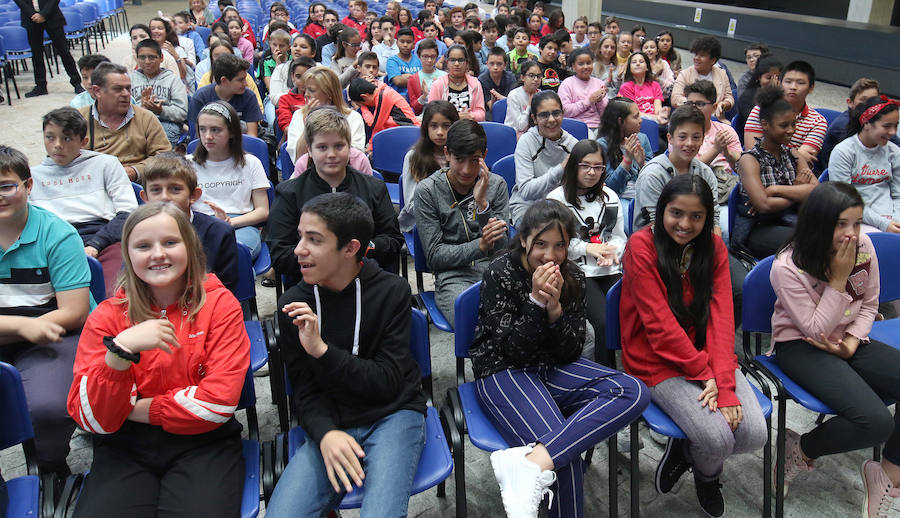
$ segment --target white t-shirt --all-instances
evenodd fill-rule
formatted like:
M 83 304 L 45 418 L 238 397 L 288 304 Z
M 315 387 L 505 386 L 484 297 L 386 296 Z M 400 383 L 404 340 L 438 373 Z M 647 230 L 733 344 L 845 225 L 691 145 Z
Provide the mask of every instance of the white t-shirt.
M 204 201 L 210 201 L 218 205 L 229 214 L 246 214 L 254 209 L 252 201 L 252 190 L 260 188 L 269 188 L 269 182 L 262 164 L 254 155 L 245 153 L 245 165 L 242 169 L 237 166 L 232 158 L 218 162 L 207 160 L 204 165 L 193 162 L 198 178 L 198 183 L 203 192 L 201 198 L 192 205 L 192 210 L 214 216 L 214 212 Z M 192 156 L 186 157 L 191 160 Z

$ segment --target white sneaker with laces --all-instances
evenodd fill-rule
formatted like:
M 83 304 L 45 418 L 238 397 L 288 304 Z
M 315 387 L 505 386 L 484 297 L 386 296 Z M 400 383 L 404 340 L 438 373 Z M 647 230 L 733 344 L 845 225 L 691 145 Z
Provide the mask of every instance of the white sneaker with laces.
M 556 473 L 550 470 L 542 471 L 538 465 L 526 459 L 525 456 L 532 451 L 534 444 L 525 446 L 510 448 L 493 452 L 490 458 L 496 479 L 500 487 L 503 504 L 508 518 L 537 518 L 539 505 L 545 494 L 549 494 L 551 507 L 553 494 L 549 488 L 556 480 Z

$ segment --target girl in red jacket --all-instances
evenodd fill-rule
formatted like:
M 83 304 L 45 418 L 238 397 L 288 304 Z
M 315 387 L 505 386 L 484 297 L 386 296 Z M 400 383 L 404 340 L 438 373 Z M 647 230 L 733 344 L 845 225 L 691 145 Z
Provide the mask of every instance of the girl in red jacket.
M 68 399 L 68 412 L 83 430 L 93 433 L 94 458 L 75 511 L 75 517 L 155 517 L 158 512 L 171 516 L 239 516 L 244 473 L 239 424 L 233 417 L 249 365 L 249 344 L 239 303 L 214 275 L 206 273 L 201 244 L 188 218 L 173 204 L 149 203 L 135 210 L 124 223 L 122 241 L 124 267 L 115 296 L 101 303 L 87 318 L 76 353 L 73 382 Z
M 739 370 L 735 353 L 732 299 L 727 248 L 719 236 L 713 234 L 714 199 L 708 184 L 698 175 L 679 175 L 664 187 L 658 201 L 655 224 L 634 233 L 626 247 L 620 311 L 622 338 L 623 364 L 627 372 L 644 381 L 650 388 L 651 399 L 683 430 L 688 439 L 670 439 L 656 472 L 656 488 L 659 493 L 668 493 L 684 473 L 692 466 L 699 504 L 710 517 L 724 516 L 725 507 L 718 480 L 725 460 L 731 454 L 758 450 L 765 444 L 767 437 L 765 420 L 752 389 Z

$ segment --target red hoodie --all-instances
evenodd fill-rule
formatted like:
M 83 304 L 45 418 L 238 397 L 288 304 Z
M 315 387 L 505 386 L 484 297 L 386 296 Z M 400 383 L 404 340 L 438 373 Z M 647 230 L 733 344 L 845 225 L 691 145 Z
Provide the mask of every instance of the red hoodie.
M 371 148 L 371 137 L 383 129 L 404 125 L 420 126 L 420 123 L 406 99 L 394 89 L 379 81 L 373 94 L 376 106 L 360 105 L 359 109 L 364 121 L 367 133 L 367 141 Z
M 167 318 L 175 325 L 177 341 L 181 345 L 171 355 L 159 349 L 141 352 L 140 362 L 123 371 L 114 370 L 105 363 L 106 348 L 102 342 L 103 336 L 114 336 L 131 326 L 126 315 L 127 306 L 117 304 L 114 300 L 125 296 L 122 289 L 114 297 L 103 302 L 89 315 L 80 337 L 74 367 L 74 380 L 68 396 L 67 410 L 79 427 L 87 431 L 100 434 L 114 433 L 121 427 L 132 410 L 137 398 L 153 398 L 149 412 L 150 424 L 174 434 L 191 435 L 204 433 L 216 429 L 229 420 L 236 409 L 249 364 L 249 341 L 245 330 L 240 306 L 232 293 L 226 289 L 214 274 L 209 274 L 204 284 L 206 303 L 190 323 L 175 304 L 167 308 Z

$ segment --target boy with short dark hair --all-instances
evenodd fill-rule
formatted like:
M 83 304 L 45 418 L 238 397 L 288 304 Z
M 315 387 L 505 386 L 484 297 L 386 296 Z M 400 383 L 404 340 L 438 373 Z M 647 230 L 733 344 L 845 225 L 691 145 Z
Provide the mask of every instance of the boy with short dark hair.
M 358 72 L 358 77 L 374 84 L 377 83 L 383 85 L 385 84 L 378 80 L 380 77 L 380 71 L 379 69 L 380 63 L 377 53 L 370 51 L 358 53 L 356 64 L 355 62 L 354 67 Z
M 435 67 L 439 59 L 439 50 L 438 45 L 443 43 L 430 38 L 428 38 L 419 42 L 416 52 L 422 65 L 421 69 L 410 77 L 407 84 L 407 96 L 411 107 L 417 115 L 421 114 L 424 109 L 424 105 L 428 103 L 428 94 L 434 81 L 447 73 Z
M 795 130 L 788 145 L 797 161 L 797 170 L 808 168 L 816 172 L 823 170 L 824 166 L 816 160 L 823 145 L 828 125 L 826 119 L 814 109 L 807 105 L 806 100 L 815 88 L 815 70 L 808 62 L 798 60 L 790 63 L 783 68 L 781 79 L 781 85 L 784 90 L 784 96 L 796 115 Z M 748 117 L 744 130 L 744 150 L 751 150 L 762 136 L 762 128 L 759 118 L 759 106 L 755 106 Z
M 548 90 L 557 91 L 561 83 L 570 74 L 560 64 L 558 60 L 559 54 L 559 44 L 556 39 L 551 33 L 542 37 L 539 42 L 540 55 L 537 62 L 542 70 L 542 80 L 540 90 Z
M 454 303 L 457 296 L 468 287 L 480 280 L 494 252 L 504 248 L 507 237 L 507 222 L 510 217 L 507 185 L 503 178 L 490 172 L 484 160 L 487 150 L 487 138 L 483 129 L 476 121 L 463 119 L 453 123 L 447 134 L 447 144 L 444 150 L 449 166 L 432 174 L 417 185 L 414 201 L 414 216 L 428 265 L 435 277 L 435 296 L 438 307 L 449 322 L 454 322 Z
M 132 186 L 124 169 L 117 157 L 81 148 L 87 145 L 87 122 L 75 108 L 65 107 L 47 112 L 42 121 L 43 140 L 47 156 L 40 164 L 31 168 L 33 183 L 30 198 L 32 205 L 52 212 L 75 227 L 82 239 L 85 253 L 99 260 L 103 267 L 107 292 L 112 294 L 122 260 L 120 238 L 125 219 L 137 206 Z
M 133 99 L 139 99 L 142 107 L 154 113 L 159 120 L 171 145 L 175 148 L 181 137 L 183 124 L 187 117 L 188 99 L 184 84 L 179 76 L 171 71 L 162 67 L 162 49 L 156 41 L 148 38 L 138 43 L 135 50 L 139 68 L 131 73 L 131 91 Z
M 371 148 L 371 138 L 380 131 L 388 128 L 400 126 L 420 125 L 414 112 L 405 98 L 394 90 L 387 87 L 384 83 L 358 78 L 354 78 L 348 87 L 348 98 L 359 106 L 359 111 L 364 121 L 367 141 Z M 377 68 L 377 58 L 375 62 Z
M 184 10 L 174 14 L 172 18 L 174 28 L 177 34 L 181 38 L 187 38 L 193 43 L 194 51 L 194 56 L 192 56 L 198 64 L 202 60 L 204 52 L 207 48 L 207 43 L 204 39 L 195 29 L 196 20 L 190 10 Z
M 821 167 L 828 167 L 831 153 L 835 146 L 846 137 L 846 131 L 851 111 L 871 98 L 881 96 L 879 81 L 868 78 L 861 78 L 854 82 L 849 91 L 849 95 L 846 101 L 847 109 L 836 118 L 828 124 L 827 131 L 822 148 L 819 154 L 819 163 Z M 896 134 L 889 140 L 900 147 L 900 138 Z
M 242 122 L 246 124 L 246 134 L 253 136 L 258 136 L 258 122 L 263 118 L 255 95 L 246 88 L 246 79 L 250 64 L 245 60 L 236 56 L 226 54 L 216 59 L 213 72 L 214 82 L 197 90 L 191 99 L 188 117 L 192 136 L 196 134 L 195 127 L 200 110 L 209 103 L 218 100 L 226 101 L 234 108 Z
M 319 194 L 305 203 L 292 233 L 300 239 L 293 251 L 294 262 L 301 265 L 304 280 L 284 293 L 278 302 L 279 343 L 293 391 L 294 408 L 308 437 L 293 457 L 278 482 L 265 513 L 273 518 L 318 515 L 337 505 L 345 491 L 364 486 L 363 506 L 380 516 L 406 516 L 411 486 L 425 440 L 425 396 L 421 389 L 421 373 L 410 351 L 411 297 L 408 283 L 401 277 L 382 271 L 375 262 L 364 258 L 375 225 L 365 202 L 347 192 Z
M 511 90 L 516 87 L 518 82 L 514 74 L 508 70 L 508 55 L 502 48 L 496 46 L 490 50 L 487 58 L 485 70 L 480 74 L 478 78 L 482 85 L 485 99 L 485 106 L 488 110 L 492 109 L 494 103 L 499 100 L 505 99 Z
M 216 275 L 226 288 L 234 292 L 238 282 L 239 272 L 236 240 L 233 227 L 224 221 L 191 209 L 192 204 L 198 200 L 202 194 L 192 162 L 175 153 L 168 152 L 157 155 L 148 160 L 142 180 L 143 188 L 140 196 L 145 202 L 164 201 L 173 203 L 188 216 L 202 243 L 206 258 L 207 269 Z
M 489 18 L 482 23 L 481 30 L 483 41 L 481 52 L 484 57 L 483 62 L 486 63 L 490 52 L 495 46 L 498 46 L 497 42 L 500 32 L 498 23 L 494 18 Z M 508 49 L 503 48 L 506 53 Z
M 386 82 L 399 93 L 407 98 L 407 84 L 411 75 L 421 70 L 422 66 L 421 62 L 418 57 L 412 53 L 415 43 L 415 37 L 413 31 L 408 28 L 398 30 L 397 37 L 398 54 L 388 58 L 386 65 Z
M 740 159 L 742 151 L 740 141 L 736 132 L 729 124 L 711 120 L 712 115 L 717 109 L 715 85 L 711 81 L 705 80 L 698 80 L 686 88 L 686 105 L 691 105 L 699 109 L 705 117 L 704 139 L 696 157 L 701 161 L 711 167 L 718 181 L 718 191 L 713 191 L 714 197 L 719 204 L 726 203 L 731 190 L 738 182 L 736 170 L 736 163 Z
M 437 25 L 434 21 L 430 21 L 423 24 L 422 28 L 424 39 L 417 42 L 414 51 L 418 51 L 419 44 L 426 39 L 434 39 L 437 45 L 439 58 L 444 56 L 448 50 L 448 46 L 446 44 L 440 37 L 440 31 Z
M 508 54 L 510 70 L 515 74 L 519 74 L 519 65 L 523 62 L 534 59 L 538 59 L 538 57 L 529 51 L 530 36 L 527 30 L 523 27 L 514 27 L 508 31 L 507 35 L 512 34 L 512 48 Z
M 673 107 L 681 106 L 686 98 L 684 92 L 685 88 L 699 79 L 706 79 L 712 81 L 716 87 L 718 108 L 714 115 L 719 119 L 725 119 L 725 113 L 731 110 L 735 102 L 727 72 L 722 68 L 715 66 L 721 56 L 722 47 L 718 39 L 712 36 L 701 36 L 693 41 L 690 52 L 694 54 L 693 65 L 682 69 L 675 81 L 671 97 L 671 103 Z
M 101 63 L 111 61 L 106 56 L 99 54 L 89 54 L 83 56 L 76 62 L 82 79 L 81 83 L 84 91 L 75 95 L 70 102 L 70 106 L 76 109 L 94 104 L 95 100 L 91 93 L 91 78 L 94 68 Z
M 379 75 L 384 75 L 386 72 L 386 64 L 388 59 L 399 52 L 394 36 L 394 20 L 386 16 L 380 19 L 378 23 L 383 35 L 382 41 L 374 45 L 371 50 L 378 56 L 379 66 Z
M 81 239 L 72 226 L 48 210 L 28 204 L 28 197 L 33 185 L 27 159 L 20 151 L 0 145 L 0 195 L 3 201 L 0 211 L 0 276 L 4 294 L 0 299 L 0 361 L 12 364 L 22 373 L 25 394 L 33 425 L 38 466 L 44 474 L 55 473 L 64 478 L 70 473 L 66 460 L 70 439 L 76 425 L 66 412 L 67 387 L 72 385 L 74 359 L 80 331 L 91 308 L 89 289 L 91 277 Z
M 751 78 L 755 70 L 756 64 L 760 58 L 769 54 L 769 49 L 767 45 L 763 43 L 753 43 L 744 48 L 745 59 L 748 69 L 738 80 L 737 87 L 738 99 L 749 84 Z
M 350 148 L 350 128 L 345 117 L 332 108 L 322 107 L 313 110 L 307 115 L 304 137 L 307 141 L 311 163 L 310 167 L 298 177 L 279 183 L 276 189 L 276 197 L 269 214 L 266 240 L 269 246 L 273 265 L 277 272 L 295 278 L 301 278 L 302 272 L 292 252 L 297 244 L 297 226 L 304 203 L 320 194 L 328 192 L 348 192 L 361 198 L 371 210 L 374 218 L 375 228 L 372 244 L 374 248 L 369 255 L 384 268 L 395 269 L 404 240 L 399 230 L 399 223 L 384 182 L 377 178 L 360 173 L 349 166 Z

